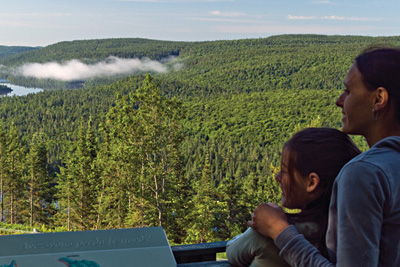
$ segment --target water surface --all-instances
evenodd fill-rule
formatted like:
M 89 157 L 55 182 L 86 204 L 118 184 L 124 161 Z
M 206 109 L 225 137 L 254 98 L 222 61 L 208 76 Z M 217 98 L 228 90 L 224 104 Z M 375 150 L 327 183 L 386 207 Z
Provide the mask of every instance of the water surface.
M 0 79 L 0 83 L 1 85 L 5 85 L 11 88 L 13 91 L 5 95 L 8 96 L 22 96 L 33 93 L 37 93 L 43 91 L 43 89 L 39 88 L 33 88 L 16 85 L 10 83 L 6 80 L 4 79 Z M 1 96 L 3 96 L 2 94 Z

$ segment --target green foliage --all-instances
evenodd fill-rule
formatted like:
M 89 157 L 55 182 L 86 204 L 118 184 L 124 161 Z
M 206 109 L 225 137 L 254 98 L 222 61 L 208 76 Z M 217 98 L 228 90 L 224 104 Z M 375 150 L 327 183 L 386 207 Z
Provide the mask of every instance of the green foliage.
M 166 64 L 170 69 L 169 73 L 156 75 L 170 85 L 166 87 L 169 96 L 177 95 L 190 96 L 239 93 L 244 92 L 265 91 L 275 89 L 341 89 L 343 82 L 337 77 L 343 77 L 351 64 L 353 59 L 363 48 L 375 44 L 385 44 L 400 45 L 400 37 L 329 36 L 321 35 L 281 35 L 266 38 L 225 41 L 191 42 L 180 42 L 162 41 L 134 38 L 72 41 L 57 43 L 40 49 L 19 53 L 13 56 L 0 59 L 0 63 L 8 67 L 18 66 L 28 62 L 35 62 L 42 63 L 52 61 L 62 62 L 73 59 L 78 59 L 89 64 L 101 61 L 110 56 L 115 56 L 125 58 L 148 58 L 163 62 L 175 58 Z M 35 86 L 50 89 L 68 89 L 72 84 L 51 80 L 36 80 L 32 78 L 13 77 L 12 73 L 8 72 L 7 78 L 18 84 Z M 101 78 L 85 82 L 88 86 L 114 82 L 115 78 Z
M 54 195 L 55 191 L 54 188 L 49 185 L 55 182 L 49 174 L 47 166 L 47 159 L 46 136 L 40 133 L 35 133 L 33 136 L 30 150 L 27 156 L 26 165 L 27 163 L 27 173 L 26 182 L 28 186 L 29 196 L 29 202 L 30 210 L 29 214 L 30 218 L 30 226 L 41 224 L 52 225 L 52 217 L 56 212 L 54 205 Z
M 79 126 L 75 141 L 68 141 L 69 149 L 65 156 L 64 163 L 57 178 L 58 199 L 59 211 L 57 215 L 57 223 L 69 229 L 102 229 L 113 228 L 164 225 L 164 221 L 171 221 L 171 217 L 174 212 L 181 211 L 182 207 L 176 205 L 182 203 L 181 197 L 189 194 L 176 195 L 177 190 L 183 193 L 184 188 L 182 179 L 181 160 L 179 149 L 182 138 L 181 127 L 179 122 L 181 118 L 181 103 L 175 99 L 169 100 L 162 96 L 159 88 L 151 76 L 147 75 L 136 91 L 122 97 L 117 95 L 115 104 L 106 115 L 106 120 L 101 127 L 95 130 L 91 118 L 87 127 Z M 95 136 L 102 138 L 103 142 L 97 142 Z M 170 226 L 165 225 L 167 232 Z
M 172 244 L 226 240 L 243 231 L 252 211 L 261 202 L 280 202 L 282 192 L 273 178 L 279 169 L 282 145 L 295 132 L 309 126 L 340 128 L 340 109 L 333 104 L 340 93 L 345 73 L 352 63 L 352 58 L 365 46 L 378 42 L 400 43 L 398 37 L 379 38 L 343 36 L 291 35 L 256 39 L 191 43 L 158 41 L 138 39 L 118 39 L 65 42 L 3 59 L 3 63 L 10 66 L 30 62 L 61 61 L 79 57 L 90 64 L 110 55 L 125 57 L 147 57 L 158 60 L 174 54 L 178 58 L 168 63 L 172 70 L 166 74 L 132 76 L 123 78 L 113 83 L 107 79 L 87 81 L 83 89 L 48 91 L 22 97 L 0 97 L 0 120 L 5 122 L 0 129 L 0 177 L 4 186 L 2 190 L 3 218 L 8 222 L 31 224 L 48 224 L 50 228 L 63 227 L 70 230 L 101 229 L 163 225 Z M 368 147 L 363 139 L 355 136 L 356 143 L 364 150 Z M 40 81 L 54 87 L 58 85 L 49 81 Z M 27 200 L 28 192 L 39 192 L 31 195 L 31 201 Z M 32 202 L 35 211 L 28 212 Z
M 217 231 L 216 226 L 215 217 L 217 213 L 218 203 L 216 196 L 217 192 L 215 182 L 212 176 L 209 155 L 205 154 L 205 163 L 202 167 L 202 175 L 194 181 L 195 194 L 193 197 L 193 208 L 190 213 L 188 218 L 189 224 L 188 234 L 185 241 L 188 243 L 201 243 L 215 241 L 215 232 Z
M 91 120 L 90 119 L 86 129 L 81 122 L 78 132 L 78 138 L 76 146 L 72 145 L 67 157 L 65 167 L 61 168 L 59 179 L 60 182 L 57 187 L 58 191 L 58 203 L 60 207 L 61 214 L 67 214 L 66 228 L 70 229 L 77 229 L 79 230 L 92 229 L 95 224 L 97 217 L 97 213 L 94 207 L 97 200 L 97 196 L 98 192 L 97 187 L 99 180 L 94 164 L 97 155 L 96 148 L 96 143 L 93 136 Z M 60 218 L 63 219 L 65 215 Z
M 32 47 L 14 46 L 1 46 L 0 44 L 0 58 L 6 57 L 14 55 L 27 51 L 38 49 L 38 47 Z
M 45 225 L 39 225 L 33 226 L 18 224 L 12 224 L 1 222 L 0 223 L 0 235 L 20 234 L 33 233 L 38 232 L 42 233 L 51 232 L 62 232 L 67 231 L 67 229 L 60 227 L 50 228 Z
M 147 57 L 154 60 L 160 60 L 172 56 L 177 56 L 182 48 L 187 47 L 190 43 L 166 41 L 161 41 L 136 38 L 117 38 L 113 39 L 87 40 L 70 41 L 53 44 L 37 50 L 22 52 L 8 57 L 2 58 L 0 62 L 5 65 L 14 66 L 22 64 L 26 62 L 37 62 L 41 63 L 51 61 L 65 61 L 73 59 L 81 59 L 87 63 L 93 63 L 104 59 L 110 56 L 126 58 L 140 58 Z
M 286 35 L 282 36 L 274 36 L 262 39 L 253 39 L 226 41 L 202 42 L 191 45 L 181 51 L 178 59 L 182 67 L 179 71 L 158 75 L 179 85 L 179 90 L 172 94 L 193 95 L 235 94 L 245 92 L 266 91 L 277 89 L 342 89 L 344 84 L 342 80 L 351 64 L 354 57 L 365 47 L 378 43 L 400 45 L 400 37 L 375 38 L 371 37 L 342 36 L 305 35 Z
M 178 152 L 180 140 L 180 102 L 166 99 L 160 94 L 160 89 L 150 76 L 146 75 L 142 85 L 136 92 L 124 97 L 118 97 L 115 106 L 110 109 L 105 126 L 109 141 L 108 156 L 115 164 L 106 168 L 107 177 L 113 179 L 106 190 L 118 191 L 119 199 L 111 201 L 109 199 L 115 197 L 115 194 L 105 194 L 104 198 L 111 207 L 117 203 L 118 213 L 110 218 L 118 217 L 118 222 L 122 225 L 140 226 L 163 225 L 164 217 L 171 205 L 167 205 L 167 197 L 179 182 L 180 170 L 178 166 L 180 162 L 175 156 Z M 113 220 L 106 219 L 106 224 L 113 224 Z M 113 177 L 119 177 L 120 182 L 115 183 Z

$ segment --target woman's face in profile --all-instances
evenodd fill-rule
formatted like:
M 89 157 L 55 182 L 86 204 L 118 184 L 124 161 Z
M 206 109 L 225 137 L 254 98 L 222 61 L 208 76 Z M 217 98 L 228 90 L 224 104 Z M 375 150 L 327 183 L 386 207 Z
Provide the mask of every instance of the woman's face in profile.
M 289 149 L 285 148 L 282 154 L 281 165 L 281 169 L 279 173 L 275 177 L 276 181 L 279 182 L 280 186 L 282 190 L 282 205 L 290 209 L 304 209 L 307 203 L 307 192 L 305 184 L 305 179 L 296 171 L 288 168 L 293 168 L 293 164 L 289 164 L 290 154 Z
M 342 131 L 348 134 L 354 134 L 366 136 L 375 120 L 373 115 L 374 101 L 374 92 L 367 89 L 365 85 L 361 74 L 358 69 L 355 63 L 350 69 L 344 83 L 346 88 L 345 90 L 336 101 L 336 105 L 342 109 L 342 124 L 343 122 Z

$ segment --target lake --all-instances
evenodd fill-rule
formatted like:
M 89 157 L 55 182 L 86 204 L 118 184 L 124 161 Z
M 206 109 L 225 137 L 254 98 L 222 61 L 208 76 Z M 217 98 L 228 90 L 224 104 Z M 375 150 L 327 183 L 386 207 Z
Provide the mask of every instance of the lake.
M 32 88 L 16 85 L 10 83 L 6 80 L 4 79 L 0 79 L 0 84 L 5 85 L 11 88 L 13 91 L 5 95 L 8 96 L 15 96 L 13 95 L 19 96 L 23 96 L 32 93 L 37 93 L 43 91 L 43 89 L 37 88 Z

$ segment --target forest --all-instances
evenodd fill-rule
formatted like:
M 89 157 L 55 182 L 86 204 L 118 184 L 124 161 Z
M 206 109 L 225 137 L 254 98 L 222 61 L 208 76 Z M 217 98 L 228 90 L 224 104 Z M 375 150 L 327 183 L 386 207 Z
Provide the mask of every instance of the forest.
M 4 46 L 0 45 L 0 58 L 6 57 L 14 55 L 27 51 L 36 50 L 34 49 L 39 49 L 39 47 L 32 47 L 14 46 Z
M 355 56 L 368 46 L 380 44 L 399 46 L 400 37 L 327 36 L 322 35 L 283 35 L 257 39 L 198 42 L 175 42 L 140 39 L 112 39 L 63 42 L 40 48 L 12 53 L 0 58 L 7 79 L 16 83 L 47 84 L 47 91 L 20 97 L 0 97 L 0 153 L 1 225 L 35 227 L 44 231 L 67 231 L 152 226 L 163 225 L 171 245 L 226 240 L 244 231 L 252 210 L 262 201 L 280 203 L 281 191 L 274 178 L 280 167 L 281 147 L 292 134 L 306 127 L 341 127 L 341 114 L 334 102 L 343 89 L 343 80 Z M 111 55 L 126 58 L 147 58 L 158 61 L 173 56 L 165 65 L 180 64 L 180 69 L 171 68 L 167 73 L 142 73 L 121 77 L 102 77 L 85 81 L 82 88 L 72 90 L 54 80 L 36 80 L 16 76 L 6 70 L 28 62 L 64 61 L 71 59 L 79 59 L 86 62 L 97 62 Z M 352 137 L 361 150 L 368 149 L 365 141 L 359 137 Z

